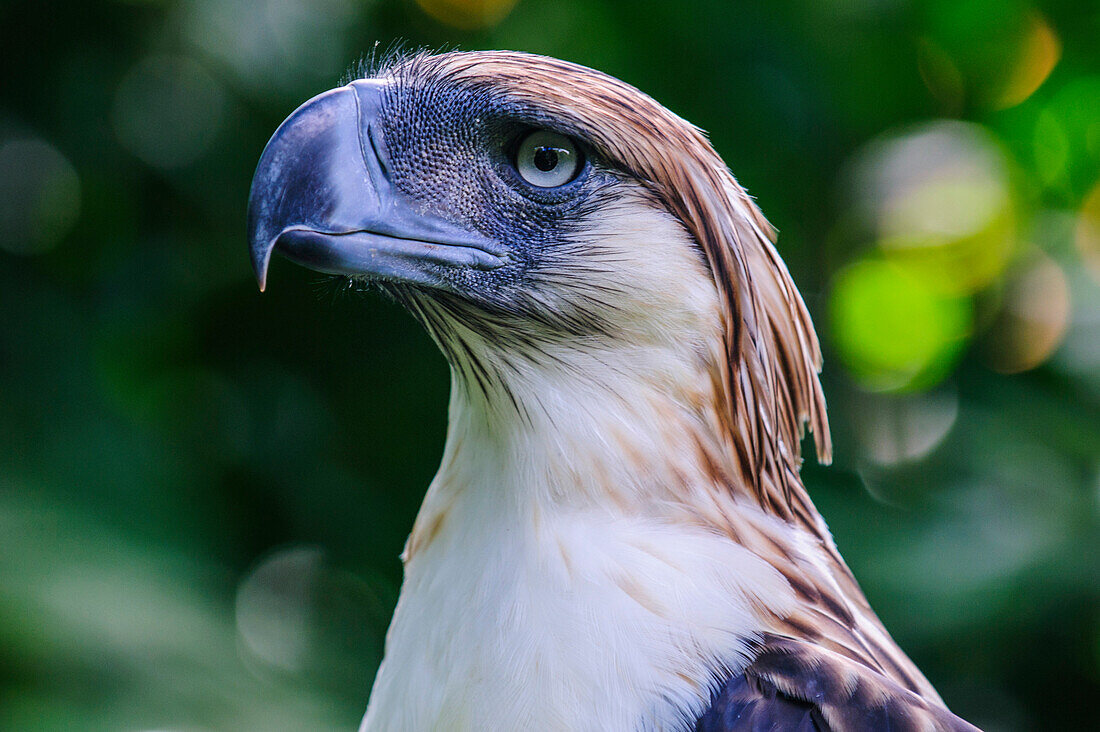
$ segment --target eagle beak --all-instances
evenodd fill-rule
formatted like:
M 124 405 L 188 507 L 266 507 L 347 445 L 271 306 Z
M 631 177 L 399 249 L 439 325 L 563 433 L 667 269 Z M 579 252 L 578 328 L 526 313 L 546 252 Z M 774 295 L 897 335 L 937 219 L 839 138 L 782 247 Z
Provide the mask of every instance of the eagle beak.
M 271 254 L 275 250 L 299 264 L 318 271 L 443 287 L 442 274 L 449 268 L 496 269 L 507 262 L 505 249 L 501 244 L 426 210 L 392 183 L 377 117 L 384 92 L 383 82 L 362 80 L 321 94 L 306 102 L 282 123 L 264 149 L 253 179 L 247 213 L 252 264 L 261 292 L 265 289 Z

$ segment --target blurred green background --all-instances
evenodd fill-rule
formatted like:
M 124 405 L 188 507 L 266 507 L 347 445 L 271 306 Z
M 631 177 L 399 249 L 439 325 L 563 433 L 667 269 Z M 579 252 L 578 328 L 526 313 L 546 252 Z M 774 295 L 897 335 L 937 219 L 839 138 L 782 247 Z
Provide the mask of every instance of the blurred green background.
M 249 268 L 243 224 L 251 173 L 267 138 L 296 104 L 336 83 L 361 57 L 401 39 L 413 47 L 510 48 L 549 54 L 597 67 L 636 85 L 710 132 L 716 147 L 781 231 L 780 247 L 812 309 L 826 349 L 825 380 L 837 447 L 834 467 L 805 466 L 806 481 L 848 560 L 886 624 L 959 713 L 990 730 L 1092 728 L 1100 678 L 1100 5 L 1066 0 L 811 0 L 656 2 L 633 0 L 164 0 L 67 2 L 0 2 L 0 728 L 15 730 L 352 730 L 363 711 L 400 579 L 399 552 L 440 452 L 445 424 L 447 367 L 425 335 L 396 307 L 375 297 L 350 296 L 303 269 L 275 262 L 267 295 L 257 293 Z

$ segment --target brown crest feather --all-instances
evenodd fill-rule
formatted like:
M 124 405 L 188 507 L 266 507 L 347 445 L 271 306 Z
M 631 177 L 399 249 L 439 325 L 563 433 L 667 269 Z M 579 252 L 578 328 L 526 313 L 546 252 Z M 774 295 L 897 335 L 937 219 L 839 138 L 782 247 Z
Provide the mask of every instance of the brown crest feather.
M 800 441 L 807 423 L 814 434 L 819 462 L 831 461 L 831 445 L 823 392 L 818 378 L 822 355 L 807 309 L 774 245 L 774 230 L 716 153 L 703 132 L 630 85 L 602 73 L 557 59 L 504 51 L 445 54 L 413 61 L 472 84 L 491 83 L 494 89 L 565 126 L 651 188 L 700 245 L 722 302 L 727 366 L 718 377 L 725 407 L 724 424 L 744 482 L 766 510 L 818 530 L 817 516 L 804 496 L 798 473 L 801 462 Z

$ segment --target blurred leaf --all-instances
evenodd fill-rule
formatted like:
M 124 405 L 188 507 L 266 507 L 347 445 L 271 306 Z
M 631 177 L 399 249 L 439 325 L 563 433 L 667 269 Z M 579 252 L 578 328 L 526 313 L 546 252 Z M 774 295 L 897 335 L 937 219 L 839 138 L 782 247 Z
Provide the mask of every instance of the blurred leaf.
M 971 306 L 967 298 L 942 295 L 919 275 L 890 263 L 877 260 L 863 260 L 841 271 L 835 278 L 830 299 L 830 323 L 835 345 L 845 362 L 861 382 L 870 389 L 891 391 L 928 388 L 946 377 L 961 354 L 972 326 Z

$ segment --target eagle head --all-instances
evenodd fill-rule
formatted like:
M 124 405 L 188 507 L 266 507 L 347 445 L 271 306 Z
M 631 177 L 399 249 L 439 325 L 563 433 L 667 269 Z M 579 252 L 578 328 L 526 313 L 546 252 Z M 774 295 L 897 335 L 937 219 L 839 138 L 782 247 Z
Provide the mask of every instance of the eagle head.
M 773 230 L 700 131 L 633 87 L 602 73 L 560 60 L 513 52 L 459 52 L 398 59 L 372 75 L 319 95 L 302 105 L 282 124 L 264 150 L 252 186 L 248 221 L 253 267 L 263 290 L 273 250 L 306 267 L 373 283 L 405 305 L 428 329 L 466 386 L 487 393 L 512 394 L 508 379 L 551 367 L 592 373 L 578 353 L 612 367 L 629 352 L 676 349 L 678 357 L 703 364 L 716 414 L 742 480 L 781 515 L 789 510 L 789 483 L 798 472 L 800 436 L 807 420 L 816 433 L 821 460 L 831 453 L 819 379 L 820 351 L 805 307 L 772 243 Z M 671 376 L 655 371 L 646 377 L 658 381 Z

